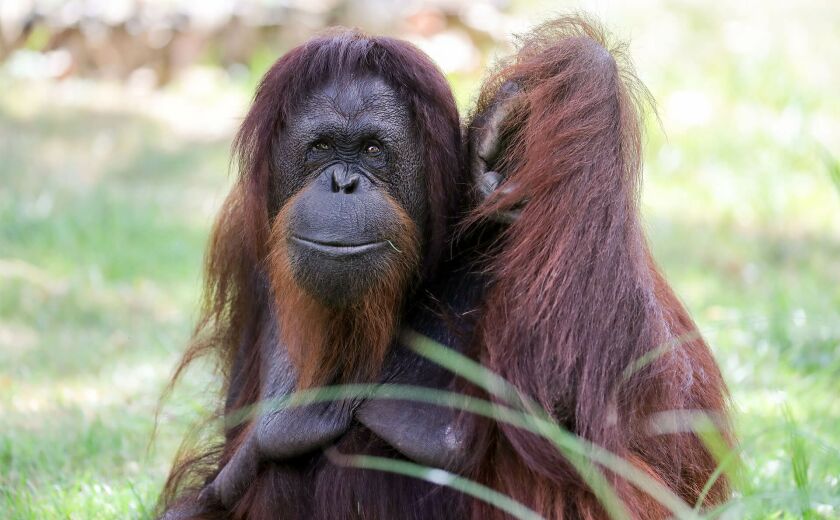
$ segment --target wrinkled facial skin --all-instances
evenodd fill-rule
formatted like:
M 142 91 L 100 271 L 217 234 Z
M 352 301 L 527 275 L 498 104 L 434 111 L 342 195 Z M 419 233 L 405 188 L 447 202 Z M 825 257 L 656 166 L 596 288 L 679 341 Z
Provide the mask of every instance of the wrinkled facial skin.
M 386 83 L 376 77 L 363 77 L 330 83 L 307 98 L 278 136 L 272 155 L 270 212 L 282 214 L 287 225 L 285 240 L 292 274 L 298 284 L 326 306 L 340 308 L 360 302 L 367 291 L 401 261 L 398 243 L 405 238 L 407 219 L 422 238 L 427 212 L 426 190 L 422 169 L 422 150 L 409 108 Z

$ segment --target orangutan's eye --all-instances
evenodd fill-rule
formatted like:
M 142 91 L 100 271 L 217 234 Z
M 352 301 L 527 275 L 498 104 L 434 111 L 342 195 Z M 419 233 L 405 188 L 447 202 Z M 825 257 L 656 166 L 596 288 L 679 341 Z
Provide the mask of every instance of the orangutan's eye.
M 374 142 L 367 142 L 364 147 L 364 152 L 366 155 L 373 156 L 379 155 L 382 151 L 380 145 Z

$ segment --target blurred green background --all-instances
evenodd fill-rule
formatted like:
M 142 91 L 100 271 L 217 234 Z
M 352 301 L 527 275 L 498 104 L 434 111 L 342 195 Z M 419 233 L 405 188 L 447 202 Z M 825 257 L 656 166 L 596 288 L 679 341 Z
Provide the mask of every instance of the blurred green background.
M 206 365 L 194 368 L 163 409 L 153 442 L 156 402 L 187 339 L 197 311 L 202 252 L 212 218 L 229 185 L 228 146 L 257 80 L 279 54 L 327 25 L 344 24 L 410 39 L 431 55 L 447 74 L 466 113 L 486 67 L 511 48 L 512 35 L 559 12 L 579 9 L 600 18 L 618 38 L 628 40 L 640 76 L 657 100 L 659 119 L 648 117 L 643 217 L 658 260 L 712 345 L 732 391 L 746 465 L 745 480 L 729 518 L 840 518 L 840 33 L 840 3 L 833 0 L 748 2 L 643 0 L 631 2 L 304 0 L 187 2 L 178 0 L 98 1 L 1 0 L 0 5 L 0 518 L 148 518 L 177 444 L 195 419 L 206 414 L 216 387 Z

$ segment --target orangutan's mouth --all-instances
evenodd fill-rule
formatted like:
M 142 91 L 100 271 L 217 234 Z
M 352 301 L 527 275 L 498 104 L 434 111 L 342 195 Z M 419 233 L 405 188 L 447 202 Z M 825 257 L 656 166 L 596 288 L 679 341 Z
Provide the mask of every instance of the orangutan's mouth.
M 304 247 L 329 255 L 335 256 L 358 255 L 368 253 L 383 247 L 389 242 L 385 241 L 376 241 L 361 243 L 347 243 L 336 241 L 320 241 L 292 235 L 291 240 L 296 243 Z

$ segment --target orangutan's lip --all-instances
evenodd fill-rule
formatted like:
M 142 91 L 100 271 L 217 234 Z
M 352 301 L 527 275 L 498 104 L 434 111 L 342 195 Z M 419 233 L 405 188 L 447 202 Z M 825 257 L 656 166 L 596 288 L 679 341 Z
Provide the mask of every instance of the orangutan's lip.
M 354 255 L 363 254 L 384 247 L 388 241 L 381 241 L 353 244 L 343 243 L 335 241 L 328 242 L 309 239 L 297 236 L 292 236 L 291 240 L 299 244 L 319 252 L 335 256 Z

